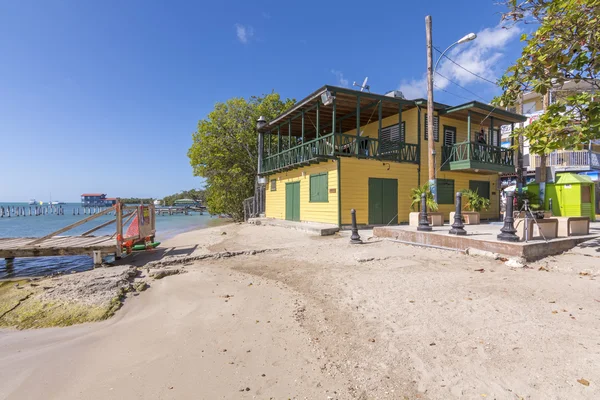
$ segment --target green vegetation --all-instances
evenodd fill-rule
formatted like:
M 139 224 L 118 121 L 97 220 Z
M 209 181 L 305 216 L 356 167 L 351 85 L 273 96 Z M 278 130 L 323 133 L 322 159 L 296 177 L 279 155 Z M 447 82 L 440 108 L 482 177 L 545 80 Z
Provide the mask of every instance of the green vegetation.
M 193 189 L 184 191 L 164 197 L 163 199 L 164 205 L 168 206 L 172 206 L 176 200 L 183 199 L 191 199 L 202 202 L 204 206 L 206 199 L 206 194 L 205 190 L 199 189 Z
M 13 327 L 20 329 L 66 326 L 86 322 L 100 321 L 113 315 L 120 306 L 121 302 L 119 298 L 118 304 L 112 304 L 107 307 L 78 303 L 44 301 L 42 297 L 43 289 L 39 286 L 32 286 L 28 280 L 6 281 L 0 282 L 0 327 Z
M 530 0 L 526 1 L 506 0 L 502 3 L 508 8 L 501 20 L 508 25 L 537 25 L 537 30 L 522 35 L 521 40 L 527 42 L 519 59 L 506 72 L 499 82 L 505 93 L 493 101 L 500 106 L 513 106 L 524 92 L 532 91 L 545 95 L 553 90 L 552 102 L 546 97 L 547 111 L 537 120 L 528 126 L 515 132 L 515 136 L 523 135 L 529 141 L 531 153 L 542 155 L 557 149 L 570 149 L 589 142 L 600 137 L 600 102 L 594 100 L 590 93 L 563 90 L 563 84 L 568 81 L 583 82 L 595 90 L 600 90 L 600 81 L 596 80 L 600 71 L 599 55 L 600 41 L 600 0 Z
M 480 196 L 479 195 L 477 190 L 474 191 L 469 189 L 464 189 L 460 191 L 467 199 L 464 206 L 464 209 L 476 212 L 480 212 L 483 210 L 488 210 L 490 206 L 490 200 Z
M 121 198 L 121 201 L 126 204 L 152 204 L 154 200 L 155 199 L 149 198 Z
M 290 99 L 282 100 L 276 92 L 261 97 L 241 98 L 232 98 L 223 103 L 218 103 L 205 119 L 200 120 L 196 131 L 193 135 L 193 143 L 188 152 L 194 175 L 206 178 L 206 204 L 213 214 L 230 214 L 235 221 L 243 220 L 243 199 L 253 196 L 257 171 L 258 148 L 257 143 L 256 121 L 261 115 L 270 121 L 293 105 L 295 100 Z
M 191 199 L 199 201 L 203 203 L 206 201 L 205 194 L 205 190 L 201 189 L 193 189 L 189 190 L 185 190 L 168 196 L 166 196 L 162 199 L 163 205 L 170 206 L 174 204 L 175 200 L 182 199 Z M 121 198 L 122 202 L 126 204 L 152 204 L 155 199 L 153 198 Z
M 421 199 L 422 194 L 425 193 L 426 195 L 426 202 L 427 208 L 431 211 L 438 211 L 438 205 L 435 201 L 432 193 L 430 189 L 429 183 L 426 183 L 420 187 L 415 188 L 411 189 L 410 196 L 412 200 L 411 204 L 411 208 L 413 211 L 417 211 L 420 209 Z

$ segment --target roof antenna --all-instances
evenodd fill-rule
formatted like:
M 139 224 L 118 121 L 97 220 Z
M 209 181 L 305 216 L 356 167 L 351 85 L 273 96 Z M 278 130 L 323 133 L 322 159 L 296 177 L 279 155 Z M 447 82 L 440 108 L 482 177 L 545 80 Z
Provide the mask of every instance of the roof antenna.
M 356 86 L 361 88 L 360 90 L 362 93 L 365 89 L 366 90 L 370 93 L 370 87 L 371 86 L 367 85 L 368 80 L 368 76 L 367 78 L 366 76 L 362 84 L 363 85 L 360 85 L 355 82 L 353 82 L 353 86 Z

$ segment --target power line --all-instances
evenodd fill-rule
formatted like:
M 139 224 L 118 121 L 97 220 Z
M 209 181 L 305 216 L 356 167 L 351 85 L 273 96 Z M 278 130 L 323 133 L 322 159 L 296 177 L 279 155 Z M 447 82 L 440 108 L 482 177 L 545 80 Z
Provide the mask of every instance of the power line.
M 485 81 L 494 85 L 499 86 L 497 83 L 492 81 L 473 72 L 464 67 L 453 60 L 446 55 L 443 56 L 457 66 L 469 73 Z M 442 53 L 441 51 L 434 46 L 433 47 L 438 53 Z
M 486 103 L 488 102 L 488 101 L 474 92 L 470 90 L 451 80 L 443 75 L 437 71 L 436 70 L 436 74 L 437 74 L 443 78 L 454 84 L 460 88 L 472 94 L 480 99 Z
M 440 90 L 454 96 L 470 101 L 468 100 L 472 100 L 471 99 L 464 96 L 453 93 L 444 89 L 440 87 L 434 83 L 434 87 L 435 87 Z
M 483 101 L 487 103 L 487 100 L 483 99 L 482 97 L 471 91 L 465 88 L 453 81 L 447 78 L 438 72 L 436 71 L 437 74 L 446 79 L 450 82 L 483 100 Z M 447 93 L 468 100 L 472 100 L 470 99 L 460 95 L 458 95 L 441 88 L 434 83 L 434 86 L 443 91 Z M 494 106 L 494 107 L 483 119 L 480 123 L 480 126 L 497 108 L 497 106 Z

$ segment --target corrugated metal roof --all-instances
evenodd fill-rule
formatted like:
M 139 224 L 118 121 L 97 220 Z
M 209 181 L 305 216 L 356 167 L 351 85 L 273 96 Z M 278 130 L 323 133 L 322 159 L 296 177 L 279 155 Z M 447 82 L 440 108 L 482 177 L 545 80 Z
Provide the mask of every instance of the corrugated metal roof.
M 106 194 L 98 193 L 83 193 L 85 194 L 81 194 L 81 196 L 106 196 Z

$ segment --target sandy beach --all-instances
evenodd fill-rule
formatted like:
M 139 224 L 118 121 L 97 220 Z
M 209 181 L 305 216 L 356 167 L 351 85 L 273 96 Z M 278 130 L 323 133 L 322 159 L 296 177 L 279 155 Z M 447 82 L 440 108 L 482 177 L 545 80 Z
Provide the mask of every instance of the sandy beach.
M 122 261 L 126 265 L 93 270 L 97 275 L 139 266 L 140 273 L 131 282 L 145 281 L 150 286 L 145 292 L 127 292 L 123 306 L 110 319 L 60 328 L 0 330 L 0 398 L 13 399 L 251 399 L 591 399 L 600 397 L 600 286 L 600 255 L 593 247 L 581 248 L 519 268 L 511 268 L 501 261 L 441 250 L 420 248 L 364 237 L 365 245 L 349 245 L 349 232 L 325 238 L 276 227 L 233 224 L 181 234 L 162 244 L 160 252 Z M 178 269 L 178 274 L 159 279 L 150 278 L 152 271 Z

